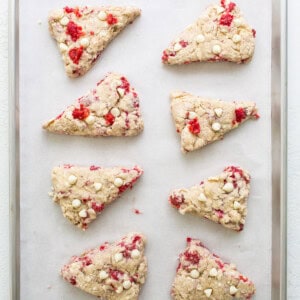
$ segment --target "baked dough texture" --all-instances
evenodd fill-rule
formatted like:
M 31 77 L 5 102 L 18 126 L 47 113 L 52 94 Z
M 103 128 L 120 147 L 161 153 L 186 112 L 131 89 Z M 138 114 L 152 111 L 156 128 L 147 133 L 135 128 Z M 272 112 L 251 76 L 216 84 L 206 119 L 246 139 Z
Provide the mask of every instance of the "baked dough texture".
M 100 7 L 85 7 L 77 7 L 73 8 L 69 7 L 52 11 L 49 15 L 49 29 L 52 36 L 56 41 L 60 51 L 65 67 L 66 72 L 69 77 L 78 77 L 84 75 L 92 67 L 108 44 L 129 24 L 130 24 L 141 14 L 141 9 L 133 7 L 104 6 Z
M 127 189 L 131 189 L 142 174 L 143 170 L 137 166 L 130 168 L 121 167 L 105 168 L 94 166 L 84 167 L 69 165 L 65 165 L 56 167 L 52 170 L 52 190 L 51 194 L 53 201 L 60 205 L 64 216 L 73 224 L 83 230 L 86 230 L 91 222 L 95 220 L 100 213 L 104 210 L 106 206 L 121 196 Z
M 163 63 L 172 65 L 179 64 L 187 64 L 193 62 L 212 62 L 227 61 L 237 63 L 244 63 L 250 60 L 253 55 L 255 47 L 255 39 L 256 31 L 249 26 L 235 3 L 229 1 L 221 0 L 219 4 L 209 6 L 201 17 L 194 23 L 189 26 L 173 40 L 167 49 L 163 53 L 162 59 Z
M 258 119 L 259 117 L 256 105 L 254 102 L 247 101 L 227 102 L 220 100 L 211 99 L 200 97 L 181 91 L 171 93 L 171 110 L 177 131 L 181 137 L 181 149 L 183 153 L 193 151 L 201 148 L 213 142 L 223 139 L 224 135 L 237 127 L 241 124 L 250 119 Z
M 210 177 L 199 184 L 191 187 L 192 188 L 174 190 L 169 197 L 169 201 L 172 206 L 178 210 L 180 214 L 192 213 L 220 224 L 227 228 L 237 231 L 241 231 L 243 230 L 247 213 L 247 202 L 250 190 L 250 176 L 248 172 L 239 167 L 230 166 L 225 168 L 223 172 L 218 176 Z
M 63 267 L 61 271 L 62 277 L 71 284 L 88 293 L 98 297 L 102 300 L 138 300 L 141 287 L 145 282 L 147 270 L 147 260 L 144 254 L 145 240 L 144 236 L 138 233 L 130 233 L 118 241 L 111 243 L 106 242 L 98 247 L 85 252 L 79 256 L 73 256 L 68 264 Z
M 174 300 L 230 300 L 234 299 L 247 300 L 251 298 L 255 292 L 255 286 L 248 278 L 239 272 L 233 264 L 223 262 L 218 256 L 211 252 L 197 239 L 187 238 L 187 248 L 179 255 L 179 263 L 176 274 L 171 293 Z
M 144 126 L 140 110 L 139 98 L 135 90 L 124 76 L 114 73 L 109 73 L 104 79 L 97 83 L 96 87 L 80 98 L 72 105 L 66 108 L 64 112 L 44 124 L 43 128 L 52 133 L 85 136 L 133 136 L 138 134 L 143 130 Z

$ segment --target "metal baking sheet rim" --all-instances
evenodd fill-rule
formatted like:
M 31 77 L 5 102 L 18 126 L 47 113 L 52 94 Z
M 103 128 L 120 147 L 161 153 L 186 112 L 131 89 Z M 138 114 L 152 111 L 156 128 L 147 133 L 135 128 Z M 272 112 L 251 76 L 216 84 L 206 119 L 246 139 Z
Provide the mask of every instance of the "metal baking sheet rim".
M 287 237 L 286 233 L 287 227 L 286 223 L 287 219 L 287 180 L 287 112 L 286 67 L 287 15 L 287 0 L 272 0 L 272 109 L 271 127 L 272 131 L 272 216 L 272 300 L 283 300 L 287 299 L 287 264 L 286 259 Z M 19 204 L 20 194 L 20 174 L 19 164 L 20 160 L 19 143 L 19 27 L 19 0 L 11 0 L 9 10 L 9 120 L 9 152 L 10 156 L 9 181 L 10 245 L 10 272 L 9 276 L 10 290 L 10 299 L 15 300 L 20 299 L 20 208 Z

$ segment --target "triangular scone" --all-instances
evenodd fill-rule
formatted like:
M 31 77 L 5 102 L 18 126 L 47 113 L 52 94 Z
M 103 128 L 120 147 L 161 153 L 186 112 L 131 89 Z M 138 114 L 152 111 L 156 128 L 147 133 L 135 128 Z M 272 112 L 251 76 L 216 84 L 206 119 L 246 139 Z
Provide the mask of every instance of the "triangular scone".
M 113 167 L 115 168 L 103 168 L 94 166 L 86 167 L 82 167 L 70 165 L 65 165 L 56 167 L 52 170 L 52 195 L 55 202 L 60 205 L 64 216 L 72 223 L 78 227 L 84 230 L 88 229 L 88 224 L 92 222 L 105 208 L 110 203 L 118 198 L 129 188 L 131 189 L 142 174 L 143 170 L 137 166 L 133 168 Z
M 61 273 L 64 279 L 73 285 L 88 293 L 98 297 L 104 300 L 137 300 L 139 296 L 140 290 L 145 281 L 147 272 L 147 260 L 144 254 L 145 239 L 141 234 L 135 233 L 130 233 L 119 241 L 112 243 L 107 242 L 96 248 L 85 252 L 79 256 L 73 256 L 70 262 L 62 268 Z
M 49 16 L 49 29 L 52 36 L 56 40 L 64 62 L 66 71 L 69 77 L 77 77 L 85 74 L 93 65 L 102 52 L 113 39 L 117 35 L 129 24 L 130 24 L 139 16 L 141 12 L 139 8 L 131 7 L 116 7 L 112 6 L 104 7 L 85 7 L 72 8 L 68 7 L 51 12 Z
M 232 2 L 221 0 L 219 4 L 208 7 L 204 14 L 196 22 L 185 29 L 170 45 L 163 53 L 162 60 L 166 64 L 185 64 L 198 61 L 203 62 L 226 61 L 238 63 L 243 63 L 248 61 L 253 55 L 255 47 L 255 37 L 256 31 L 250 27 L 242 16 L 240 11 L 236 4 Z
M 44 124 L 43 128 L 53 133 L 86 136 L 133 136 L 138 134 L 143 130 L 144 126 L 141 115 L 138 95 L 124 76 L 113 73 L 109 73 L 104 79 L 97 83 L 97 87 L 90 91 L 84 96 L 78 99 L 75 104 L 70 106 L 63 112 L 55 118 Z
M 224 300 L 239 299 L 243 300 L 250 299 L 255 292 L 255 287 L 253 283 L 236 269 L 235 265 L 223 262 L 218 256 L 208 250 L 199 240 L 195 239 L 187 238 L 187 248 L 179 255 L 179 262 L 175 279 L 173 283 L 171 294 L 173 299 L 178 300 L 204 300 L 208 299 L 215 300 Z
M 218 176 L 211 177 L 203 181 L 199 184 L 187 189 L 181 189 L 173 191 L 169 197 L 170 204 L 177 209 L 182 214 L 189 213 L 193 213 L 199 216 L 213 221 L 233 230 L 238 231 L 243 230 L 247 213 L 247 201 L 250 190 L 250 175 L 244 170 L 238 167 L 229 166 Z
M 252 102 L 241 101 L 237 102 L 228 102 L 204 98 L 183 92 L 175 92 L 171 94 L 171 110 L 177 131 L 181 136 L 181 149 L 184 153 L 199 149 L 213 142 L 223 139 L 224 135 L 233 129 L 238 127 L 242 123 L 250 119 L 259 119 L 256 104 Z

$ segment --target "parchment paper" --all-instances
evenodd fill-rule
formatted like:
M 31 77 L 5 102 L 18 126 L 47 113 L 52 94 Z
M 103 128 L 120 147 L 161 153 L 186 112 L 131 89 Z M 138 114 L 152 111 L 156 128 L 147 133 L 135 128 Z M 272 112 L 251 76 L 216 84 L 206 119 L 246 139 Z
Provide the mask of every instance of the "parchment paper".
M 248 21 L 257 31 L 256 49 L 253 61 L 246 65 L 238 65 L 226 63 L 212 64 L 194 64 L 177 67 L 163 66 L 160 60 L 162 52 L 177 33 L 194 21 L 212 1 L 208 0 L 118 1 L 84 1 L 70 2 L 55 0 L 20 0 L 20 79 L 21 181 L 21 300 L 82 300 L 95 298 L 66 283 L 59 275 L 59 270 L 72 256 L 106 241 L 114 241 L 130 231 L 139 231 L 145 234 L 148 240 L 146 252 L 149 262 L 148 278 L 140 296 L 142 300 L 161 300 L 170 299 L 170 290 L 177 264 L 177 256 L 185 247 L 185 238 L 189 236 L 201 239 L 205 245 L 225 260 L 235 263 L 241 271 L 255 282 L 257 289 L 256 299 L 263 300 L 271 299 L 271 154 L 271 117 L 270 113 L 271 95 L 271 0 L 237 1 Z M 83 138 L 48 134 L 41 129 L 42 123 L 58 114 L 78 97 L 94 86 L 109 71 L 123 73 L 139 93 L 145 125 L 144 133 L 134 138 Z M 135 5 L 142 8 L 142 16 L 138 19 L 113 41 L 90 72 L 81 78 L 73 80 L 66 76 L 57 46 L 48 33 L 47 16 L 49 10 L 67 5 L 105 5 Z M 82 232 L 69 223 L 63 216 L 58 205 L 54 204 L 47 194 L 51 187 L 50 174 L 52 167 L 63 163 L 110 166 L 118 165 L 131 166 L 138 163 L 146 172 L 136 186 L 108 208 L 91 225 L 87 232 Z M 229 100 L 253 100 L 257 102 L 261 118 L 258 122 L 250 121 L 220 141 L 195 152 L 184 155 L 180 152 L 180 142 L 171 117 L 169 105 L 169 94 L 173 89 L 187 91 L 198 95 Z M 252 174 L 252 187 L 245 229 L 240 233 L 235 233 L 218 225 L 191 215 L 182 216 L 167 203 L 168 194 L 172 189 L 194 185 L 205 178 L 219 173 L 226 165 L 241 165 Z M 132 211 L 134 207 L 144 213 L 136 216 Z

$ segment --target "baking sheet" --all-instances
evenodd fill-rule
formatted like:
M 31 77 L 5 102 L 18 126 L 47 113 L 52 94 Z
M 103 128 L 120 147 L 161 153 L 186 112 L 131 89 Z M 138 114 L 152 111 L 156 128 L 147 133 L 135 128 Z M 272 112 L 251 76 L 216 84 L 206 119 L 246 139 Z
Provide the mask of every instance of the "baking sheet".
M 47 25 L 48 10 L 67 4 L 58 0 L 52 1 L 20 0 L 20 171 L 20 242 L 20 291 L 21 299 L 95 299 L 63 281 L 58 274 L 61 267 L 74 254 L 79 254 L 85 249 L 95 247 L 104 241 L 112 241 L 131 231 L 140 231 L 148 237 L 146 253 L 149 260 L 149 272 L 140 299 L 168 299 L 177 264 L 177 255 L 184 249 L 186 236 L 198 237 L 213 251 L 225 260 L 235 263 L 239 269 L 255 282 L 257 289 L 255 299 L 271 299 L 272 194 L 271 181 L 271 28 L 272 1 L 237 1 L 249 23 L 257 30 L 256 51 L 252 61 L 249 65 L 219 64 L 194 64 L 175 67 L 163 66 L 160 61 L 162 51 L 176 34 L 197 18 L 211 1 L 188 1 L 172 0 L 142 2 L 137 0 L 125 1 L 101 1 L 101 4 L 135 5 L 143 9 L 142 16 L 116 38 L 90 72 L 81 78 L 73 80 L 66 77 L 55 43 L 49 36 Z M 133 138 L 85 138 L 50 135 L 42 131 L 40 124 L 59 113 L 68 105 L 91 88 L 109 71 L 124 73 L 139 93 L 145 125 L 145 133 Z M 134 188 L 109 207 L 91 225 L 87 232 L 83 232 L 72 226 L 62 215 L 59 207 L 46 196 L 51 187 L 50 174 L 52 167 L 63 163 L 87 165 L 94 164 L 106 166 L 140 164 L 146 172 Z M 184 155 L 180 152 L 179 137 L 175 131 L 169 108 L 169 92 L 175 89 L 185 90 L 198 95 L 233 100 L 256 100 L 261 117 L 256 123 L 250 121 L 221 141 L 206 147 L 202 150 Z M 252 176 L 252 187 L 245 229 L 240 233 L 232 232 L 216 224 L 191 216 L 180 216 L 167 202 L 168 193 L 175 188 L 190 186 L 209 176 L 218 174 L 226 165 L 239 165 L 249 170 Z M 132 211 L 134 207 L 144 213 L 136 216 Z M 99 5 L 98 1 L 86 1 L 87 5 Z M 265 14 L 257 14 L 258 5 Z M 83 3 L 73 1 L 69 6 Z

